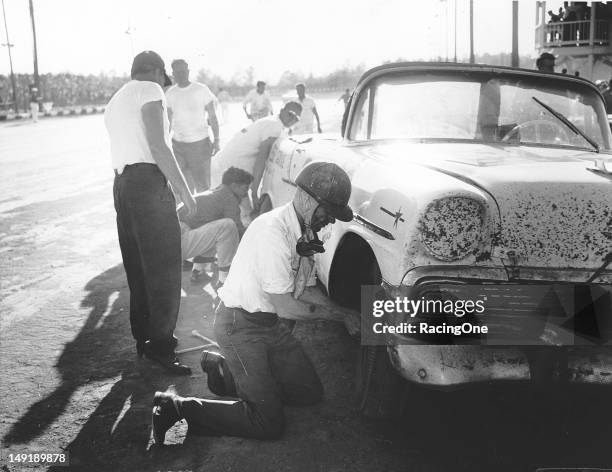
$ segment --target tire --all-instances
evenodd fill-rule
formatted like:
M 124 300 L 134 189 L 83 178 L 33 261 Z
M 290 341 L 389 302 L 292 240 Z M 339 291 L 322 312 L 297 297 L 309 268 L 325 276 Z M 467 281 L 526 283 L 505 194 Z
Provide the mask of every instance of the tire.
M 362 415 L 367 418 L 384 420 L 399 419 L 405 408 L 406 402 L 406 381 L 396 372 L 389 359 L 386 346 L 360 346 L 356 380 L 358 408 Z

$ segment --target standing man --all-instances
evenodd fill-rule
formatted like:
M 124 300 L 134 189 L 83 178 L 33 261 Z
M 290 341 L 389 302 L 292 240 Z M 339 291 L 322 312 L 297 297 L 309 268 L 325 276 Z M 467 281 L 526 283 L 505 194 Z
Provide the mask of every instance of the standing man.
M 180 208 L 178 212 L 181 229 L 181 243 L 183 260 L 199 256 L 213 257 L 216 252 L 219 271 L 219 284 L 224 283 L 239 241 L 245 230 L 240 217 L 240 203 L 248 194 L 249 187 L 253 179 L 252 175 L 241 169 L 231 167 L 224 172 L 221 185 L 212 191 L 200 195 L 196 195 L 197 211 L 196 215 L 188 216 L 184 206 Z M 194 263 L 191 278 L 192 283 L 200 283 L 205 278 L 205 270 L 198 263 Z
M 299 82 L 296 86 L 296 90 L 298 97 L 298 101 L 302 106 L 302 112 L 300 116 L 300 121 L 296 124 L 292 130 L 293 134 L 309 134 L 313 132 L 313 126 L 314 122 L 313 117 L 316 118 L 317 126 L 317 132 L 322 133 L 319 117 L 314 100 L 305 94 L 305 85 Z
M 221 121 L 225 124 L 229 123 L 229 106 L 232 98 L 227 91 L 223 88 L 219 88 L 217 97 L 220 105 L 221 111 Z
M 230 167 L 236 167 L 244 170 L 253 176 L 253 181 L 251 185 L 251 191 L 252 205 L 248 198 L 243 199 L 241 206 L 244 223 L 249 223 L 252 209 L 259 210 L 259 201 L 257 197 L 258 188 L 265 168 L 265 163 L 273 144 L 286 128 L 293 126 L 299 121 L 302 108 L 299 103 L 293 101 L 287 103 L 281 110 L 278 116 L 269 116 L 256 121 L 240 131 L 233 137 L 215 157 L 213 161 L 213 176 L 219 176 Z M 214 180 L 212 184 L 219 184 Z
M 172 146 L 180 167 L 184 173 L 190 189 L 196 192 L 201 192 L 210 188 L 210 174 L 211 156 L 219 150 L 219 127 L 214 105 L 215 97 L 206 85 L 189 81 L 189 70 L 187 62 L 182 59 L 175 59 L 171 65 L 176 84 L 168 89 L 166 95 L 168 103 L 169 115 L 173 132 Z M 209 123 L 213 133 L 214 143 L 211 144 L 209 133 Z
M 316 238 L 316 232 L 337 220 L 350 221 L 353 215 L 348 203 L 351 191 L 349 176 L 334 163 L 316 162 L 306 166 L 296 178 L 297 189 L 293 201 L 259 217 L 247 228 L 234 259 L 226 284 L 218 291 L 221 302 L 217 309 L 214 330 L 225 364 L 231 373 L 234 385 L 227 385 L 225 392 L 236 390 L 238 399 L 221 401 L 201 398 L 185 398 L 170 392 L 155 394 L 152 423 L 155 443 L 162 446 L 167 429 L 184 417 L 190 428 L 206 435 L 227 435 L 266 439 L 279 438 L 284 428 L 283 405 L 309 405 L 319 402 L 323 395 L 323 388 L 314 367 L 298 341 L 279 319 L 310 320 L 318 318 L 355 321 L 355 316 L 333 306 L 315 287 L 296 292 L 296 275 L 305 264 L 312 270 L 313 253 L 324 252 L 323 243 Z M 205 358 L 203 368 L 208 369 Z
M 39 95 L 39 91 L 35 84 L 31 83 L 29 87 L 30 108 L 32 121 L 37 124 L 38 120 L 39 108 L 39 103 L 41 99 Z
M 113 192 L 120 248 L 130 291 L 130 323 L 138 354 L 158 363 L 171 372 L 182 375 L 190 375 L 190 368 L 180 364 L 174 352 L 178 340 L 173 335 L 179 310 L 181 289 L 181 237 L 173 189 L 184 203 L 189 214 L 196 214 L 196 205 L 171 150 L 166 102 L 162 87 L 169 82 L 163 60 L 154 51 L 144 51 L 134 58 L 131 70 L 131 80 L 115 93 L 105 109 L 105 124 L 109 135 L 112 160 L 115 176 Z
M 251 90 L 247 95 L 243 103 L 243 108 L 248 119 L 255 121 L 259 119 L 273 114 L 272 104 L 268 93 L 265 91 L 266 83 L 262 81 L 258 81 L 256 85 L 256 89 Z
M 348 104 L 348 102 L 350 98 L 350 90 L 347 88 L 343 94 L 338 98 L 338 101 L 342 101 L 344 105 L 344 108 L 346 108 Z

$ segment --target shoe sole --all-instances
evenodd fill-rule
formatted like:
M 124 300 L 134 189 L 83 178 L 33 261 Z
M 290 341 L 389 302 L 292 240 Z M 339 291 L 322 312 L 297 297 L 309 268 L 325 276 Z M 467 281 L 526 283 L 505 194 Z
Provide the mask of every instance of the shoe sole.
M 183 376 L 192 374 L 192 370 L 187 366 L 181 365 L 179 366 L 169 365 L 161 360 L 150 356 L 145 352 L 144 354 L 144 358 L 162 368 L 167 372 L 174 375 L 178 375 Z

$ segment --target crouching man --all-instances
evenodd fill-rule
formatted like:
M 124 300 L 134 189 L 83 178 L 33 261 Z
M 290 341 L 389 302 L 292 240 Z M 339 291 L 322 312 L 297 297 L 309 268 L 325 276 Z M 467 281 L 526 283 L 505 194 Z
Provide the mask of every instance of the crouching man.
M 350 221 L 353 215 L 348 203 L 351 191 L 349 176 L 339 167 L 333 163 L 315 162 L 306 166 L 296 179 L 297 189 L 293 201 L 256 218 L 246 230 L 234 259 L 225 286 L 218 291 L 221 302 L 217 309 L 214 330 L 226 366 L 233 378 L 237 399 L 218 400 L 178 396 L 173 392 L 155 393 L 152 422 L 155 444 L 163 444 L 167 430 L 180 419 L 185 418 L 192 432 L 209 435 L 228 435 L 264 439 L 279 438 L 284 428 L 283 405 L 310 405 L 322 400 L 323 390 L 319 377 L 301 345 L 279 319 L 308 320 L 319 318 L 345 321 L 346 312 L 330 305 L 316 288 L 303 290 L 313 266 L 313 254 L 325 251 L 316 234 L 321 228 L 338 220 Z M 229 386 L 225 393 L 235 389 Z
M 193 215 L 188 215 L 184 207 L 179 208 L 178 213 L 181 229 L 181 247 L 183 260 L 199 256 L 214 257 L 216 252 L 220 286 L 224 283 L 244 229 L 240 217 L 240 201 L 247 196 L 249 187 L 253 179 L 252 175 L 241 169 L 231 167 L 224 172 L 221 185 L 216 188 L 211 192 L 196 195 L 195 199 L 198 205 L 197 212 Z M 202 280 L 203 269 L 194 264 L 194 268 L 191 277 L 193 283 Z

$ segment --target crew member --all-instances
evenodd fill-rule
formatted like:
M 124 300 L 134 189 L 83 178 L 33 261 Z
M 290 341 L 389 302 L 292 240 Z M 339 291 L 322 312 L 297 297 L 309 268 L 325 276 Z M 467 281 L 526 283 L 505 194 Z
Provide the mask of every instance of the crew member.
M 262 81 L 258 81 L 255 88 L 248 93 L 243 103 L 243 108 L 246 115 L 250 120 L 255 121 L 259 119 L 273 114 L 272 104 L 269 96 L 265 89 L 266 83 Z
M 292 132 L 294 134 L 309 134 L 313 132 L 314 118 L 316 119 L 318 133 L 322 132 L 320 124 L 320 120 L 314 99 L 305 93 L 306 89 L 304 83 L 298 83 L 296 86 L 296 90 L 298 97 L 298 101 L 302 107 L 302 111 L 300 117 L 300 121 L 293 127 Z
M 180 364 L 174 353 L 177 341 L 173 334 L 179 310 L 181 290 L 181 246 L 180 231 L 173 191 L 177 193 L 186 206 L 187 214 L 195 214 L 196 203 L 188 188 L 171 150 L 166 102 L 162 87 L 170 82 L 162 58 L 154 51 L 145 51 L 134 57 L 131 72 L 131 80 L 117 91 L 105 109 L 105 123 L 110 140 L 112 163 L 115 174 L 113 191 L 120 248 L 130 291 L 130 321 L 138 355 L 155 361 L 173 373 L 187 375 L 191 372 L 188 367 Z
M 191 430 L 210 435 L 230 435 L 266 439 L 280 437 L 284 426 L 283 405 L 310 405 L 322 400 L 323 389 L 315 369 L 300 344 L 279 319 L 308 320 L 319 318 L 355 321 L 354 315 L 334 306 L 315 288 L 304 289 L 303 281 L 308 279 L 313 266 L 313 254 L 323 252 L 323 244 L 315 235 L 320 229 L 336 220 L 350 221 L 353 213 L 348 205 L 351 188 L 349 176 L 334 163 L 316 162 L 306 166 L 296 178 L 297 190 L 292 201 L 255 219 L 245 232 L 233 262 L 225 286 L 218 291 L 221 302 L 217 309 L 214 330 L 226 366 L 231 372 L 235 386 L 215 393 L 226 394 L 235 389 L 238 399 L 221 401 L 202 398 L 183 398 L 172 392 L 156 392 L 152 417 L 155 443 L 163 444 L 166 431 L 180 419 L 185 418 Z M 202 368 L 210 372 L 205 361 Z
M 218 284 L 224 283 L 239 242 L 244 230 L 240 217 L 240 201 L 247 196 L 249 187 L 253 179 L 252 175 L 241 169 L 232 167 L 224 172 L 221 185 L 212 191 L 195 196 L 197 204 L 197 213 L 192 216 L 187 216 L 185 207 L 181 207 L 178 211 L 181 228 L 181 243 L 183 260 L 199 256 L 209 257 L 213 260 L 216 252 L 219 273 Z M 194 263 L 191 278 L 192 283 L 201 283 L 206 276 L 204 264 Z
M 287 103 L 281 110 L 278 116 L 271 116 L 258 120 L 235 134 L 219 153 L 213 158 L 213 186 L 215 186 L 215 176 L 221 175 L 228 167 L 236 167 L 244 170 L 253 175 L 253 181 L 251 185 L 251 196 L 252 202 L 246 197 L 241 204 L 243 221 L 247 226 L 252 217 L 253 210 L 258 211 L 260 203 L 257 194 L 267 158 L 273 144 L 285 130 L 298 122 L 302 108 L 299 103 L 293 101 Z
M 188 64 L 183 58 L 172 61 L 172 70 L 176 84 L 168 89 L 166 93 L 171 124 L 173 132 L 172 146 L 177 160 L 186 178 L 190 188 L 195 192 L 201 192 L 210 189 L 211 156 L 219 150 L 219 127 L 215 109 L 215 97 L 205 84 L 190 81 Z M 214 140 L 212 144 L 209 134 L 209 123 Z

